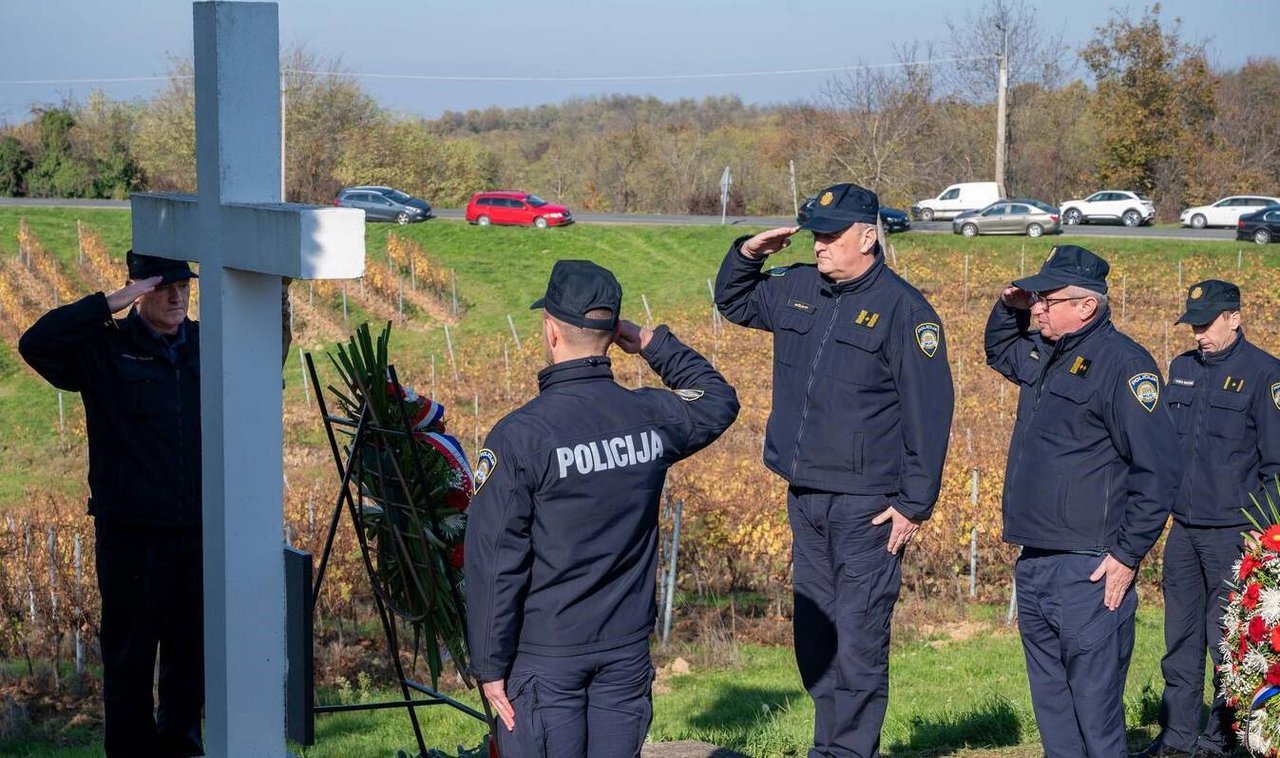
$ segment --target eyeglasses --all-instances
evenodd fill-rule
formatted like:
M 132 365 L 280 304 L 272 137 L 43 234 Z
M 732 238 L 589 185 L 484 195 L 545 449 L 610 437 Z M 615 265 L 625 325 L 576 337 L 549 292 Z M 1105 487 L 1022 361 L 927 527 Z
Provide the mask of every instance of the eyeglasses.
M 1086 296 L 1063 297 L 1057 298 L 1046 297 L 1038 293 L 1033 292 L 1030 296 L 1030 304 L 1044 303 L 1047 309 L 1056 303 L 1068 301 L 1085 299 Z

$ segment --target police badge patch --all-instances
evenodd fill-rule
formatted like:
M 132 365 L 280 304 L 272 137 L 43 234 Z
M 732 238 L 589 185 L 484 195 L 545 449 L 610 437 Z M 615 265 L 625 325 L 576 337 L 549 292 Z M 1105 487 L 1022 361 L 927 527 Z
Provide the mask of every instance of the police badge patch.
M 705 392 L 703 390 L 691 389 L 677 389 L 672 391 L 682 399 L 688 402 L 692 402 L 697 400 L 704 396 Z
M 1270 389 L 1273 403 L 1279 411 L 1280 409 L 1280 382 L 1276 382 L 1271 385 Z
M 478 453 L 476 466 L 473 473 L 475 485 L 475 491 L 477 494 L 493 472 L 497 465 L 497 460 L 496 455 L 492 450 L 485 448 Z
M 1128 378 L 1128 384 L 1131 392 L 1141 405 L 1149 412 L 1153 412 L 1159 400 L 1159 379 L 1154 373 L 1144 372 Z
M 829 206 L 833 201 L 834 197 L 832 192 L 828 191 L 823 194 L 819 200 L 819 204 L 823 206 Z
M 934 357 L 940 345 L 940 327 L 937 323 L 928 322 L 919 324 L 915 328 L 915 335 L 918 346 L 925 355 L 930 358 Z

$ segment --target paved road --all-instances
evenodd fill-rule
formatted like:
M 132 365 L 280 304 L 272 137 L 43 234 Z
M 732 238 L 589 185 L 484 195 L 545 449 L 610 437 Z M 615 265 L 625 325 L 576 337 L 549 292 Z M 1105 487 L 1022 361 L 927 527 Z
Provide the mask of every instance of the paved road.
M 1130 228 L 1119 225 L 1081 225 L 1067 228 L 1070 235 L 1098 237 L 1117 237 L 1188 240 L 1235 240 L 1235 229 L 1202 229 L 1155 227 Z M 595 213 L 576 213 L 575 220 L 585 223 L 694 225 L 717 225 L 722 222 L 720 216 Z M 59 199 L 0 198 L 0 206 L 115 208 L 124 209 L 128 207 L 128 201 Z M 784 226 L 795 222 L 789 217 L 736 217 L 726 217 L 726 225 L 764 227 Z M 912 232 L 951 234 L 953 229 L 949 221 L 925 222 L 916 220 L 912 225 Z M 439 218 L 460 219 L 464 216 L 462 209 L 435 208 Z

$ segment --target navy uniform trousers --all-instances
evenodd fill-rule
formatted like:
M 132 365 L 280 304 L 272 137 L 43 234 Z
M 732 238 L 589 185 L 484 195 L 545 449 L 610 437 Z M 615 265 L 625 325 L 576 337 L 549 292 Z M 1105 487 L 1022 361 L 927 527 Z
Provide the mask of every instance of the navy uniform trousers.
M 1015 572 L 1019 624 L 1034 709 L 1046 758 L 1120 758 L 1126 755 L 1123 693 L 1134 641 L 1134 622 L 1137 603 L 1137 592 L 1131 585 L 1117 610 L 1111 612 L 1103 604 L 1105 578 L 1093 583 L 1089 577 L 1102 562 L 1102 556 L 1024 548 L 1017 562 Z
M 102 603 L 100 636 L 104 671 L 105 751 L 109 758 L 175 758 L 202 755 L 201 719 L 204 697 L 203 638 L 202 536 L 200 527 L 153 527 L 107 521 L 95 519 L 97 576 Z M 153 684 L 159 650 L 159 708 L 153 713 Z
M 1221 652 L 1218 645 L 1223 635 L 1222 616 L 1225 609 L 1233 565 L 1241 557 L 1243 545 L 1242 527 L 1187 527 L 1176 520 L 1171 529 L 1164 552 L 1163 595 L 1165 602 L 1165 635 L 1166 653 L 1161 663 L 1165 684 L 1160 713 L 1162 747 L 1189 752 L 1202 748 L 1216 752 L 1228 751 L 1235 739 L 1231 728 L 1233 715 L 1222 697 L 1216 694 L 1202 735 L 1200 728 L 1205 674 L 1205 651 L 1207 647 L 1214 666 L 1213 684 L 1215 694 L 1220 690 L 1217 666 L 1221 664 Z
M 815 705 L 814 741 L 808 758 L 868 758 L 879 755 L 880 734 L 888 701 L 888 668 L 891 615 L 900 590 L 900 559 L 886 550 L 892 523 L 875 526 L 870 522 L 888 506 L 886 496 L 845 495 L 791 487 L 788 493 L 788 517 L 793 532 L 794 648 L 802 680 Z
M 638 758 L 652 719 L 651 688 L 654 676 L 647 638 L 616 649 L 564 657 L 517 652 L 505 688 L 515 714 L 515 729 L 509 732 L 499 721 L 497 728 L 500 756 L 509 758 Z

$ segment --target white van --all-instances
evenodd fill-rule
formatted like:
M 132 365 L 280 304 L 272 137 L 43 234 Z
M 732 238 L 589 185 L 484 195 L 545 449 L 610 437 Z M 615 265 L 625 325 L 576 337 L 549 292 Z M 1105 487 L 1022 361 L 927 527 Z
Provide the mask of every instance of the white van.
M 928 221 L 939 219 L 950 219 L 965 211 L 980 209 L 1000 199 L 1000 193 L 996 182 L 967 182 L 950 185 L 936 197 L 920 201 L 912 206 L 912 212 L 919 220 Z

